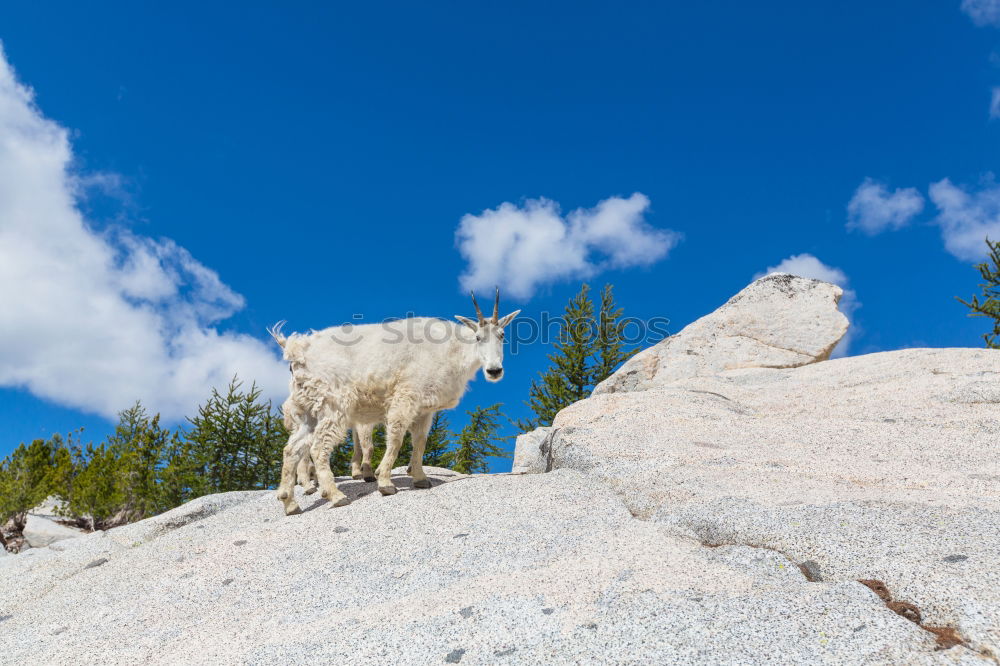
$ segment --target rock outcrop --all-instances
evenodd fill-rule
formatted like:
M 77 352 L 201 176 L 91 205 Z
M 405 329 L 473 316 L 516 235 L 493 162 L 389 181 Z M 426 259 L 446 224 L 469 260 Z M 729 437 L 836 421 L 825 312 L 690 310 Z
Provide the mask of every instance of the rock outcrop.
M 398 495 L 382 499 L 370 483 L 340 480 L 353 503 L 333 511 L 317 496 L 299 496 L 304 514 L 286 518 L 271 491 L 208 496 L 149 520 L 0 559 L 0 638 L 10 663 L 291 663 L 356 660 L 417 664 L 694 663 L 995 664 L 1000 650 L 1000 471 L 998 467 L 1000 352 L 981 350 L 908 350 L 820 363 L 844 330 L 835 310 L 836 287 L 785 277 L 789 304 L 814 312 L 813 341 L 805 334 L 811 318 L 773 311 L 772 325 L 801 328 L 782 341 L 778 331 L 756 330 L 757 352 L 727 338 L 723 325 L 705 337 L 695 372 L 667 381 L 675 361 L 665 351 L 652 372 L 612 381 L 614 387 L 561 411 L 551 429 L 520 438 L 517 465 L 549 473 L 463 476 L 428 468 L 434 488 L 414 491 L 405 476 L 397 476 Z M 747 289 L 772 308 L 767 278 Z M 749 309 L 731 322 L 754 321 Z
M 692 323 L 677 334 L 634 356 L 620 370 L 596 387 L 594 394 L 641 390 L 696 376 L 711 375 L 721 371 L 740 368 L 788 368 L 801 366 L 827 359 L 848 328 L 848 320 L 837 308 L 843 289 L 833 284 L 776 272 L 755 281 L 714 312 Z
M 29 513 L 22 534 L 24 539 L 31 548 L 40 548 L 49 546 L 53 543 L 66 539 L 78 537 L 85 533 L 83 531 L 60 523 L 54 519 Z
M 777 551 L 810 570 L 816 581 L 882 580 L 898 599 L 917 605 L 927 626 L 951 626 L 982 654 L 1000 654 L 1000 351 L 979 349 L 912 349 L 814 363 L 825 357 L 844 330 L 831 312 L 836 287 L 788 277 L 760 279 L 740 294 L 757 293 L 770 313 L 777 284 L 787 287 L 804 312 L 811 312 L 816 319 L 773 316 L 775 330 L 752 334 L 772 346 L 808 350 L 800 334 L 814 321 L 827 323 L 812 330 L 816 341 L 797 368 L 719 353 L 720 345 L 704 344 L 696 362 L 686 363 L 692 340 L 707 340 L 704 330 L 720 331 L 715 340 L 742 336 L 738 322 L 763 322 L 750 311 L 733 316 L 733 310 L 752 305 L 738 297 L 670 339 L 634 358 L 589 397 L 560 412 L 551 428 L 519 437 L 517 456 L 526 471 L 577 470 L 614 489 L 635 516 L 707 545 L 740 544 Z M 796 341 L 778 342 L 786 326 Z M 727 335 L 715 322 L 732 322 Z

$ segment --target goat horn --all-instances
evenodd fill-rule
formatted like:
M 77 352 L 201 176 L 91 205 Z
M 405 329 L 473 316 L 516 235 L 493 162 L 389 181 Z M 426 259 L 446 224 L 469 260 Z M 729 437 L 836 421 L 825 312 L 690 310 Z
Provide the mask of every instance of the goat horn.
M 485 319 L 477 302 L 474 292 L 470 290 L 470 295 L 472 299 L 473 304 L 475 308 L 478 320 L 481 323 L 485 321 Z
M 499 292 L 499 288 L 497 285 L 496 291 L 494 307 L 492 319 L 492 323 L 498 323 L 499 313 L 499 302 L 500 296 Z

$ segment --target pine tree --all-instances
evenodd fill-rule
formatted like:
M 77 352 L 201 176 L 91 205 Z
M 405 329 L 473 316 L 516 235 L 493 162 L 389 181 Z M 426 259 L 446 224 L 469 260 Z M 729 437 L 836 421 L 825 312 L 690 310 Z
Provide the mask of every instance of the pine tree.
M 50 489 L 64 499 L 71 495 L 77 471 L 72 449 L 67 445 L 59 445 L 52 454 L 52 468 L 50 474 Z
M 571 299 L 565 310 L 559 336 L 555 344 L 555 351 L 547 355 L 552 365 L 537 381 L 533 380 L 529 389 L 528 405 L 534 413 L 534 417 L 519 424 L 526 431 L 542 425 L 550 425 L 554 417 L 562 408 L 587 396 L 592 377 L 592 371 L 590 359 L 595 350 L 597 337 L 594 325 L 594 311 L 592 302 L 588 298 L 589 286 L 584 282 L 579 293 Z
M 170 437 L 162 451 L 161 462 L 158 474 L 157 512 L 161 512 L 180 505 L 196 497 L 210 492 L 199 473 L 198 461 L 190 442 L 175 431 Z
M 623 341 L 624 333 L 621 317 L 623 310 L 617 306 L 614 300 L 612 285 L 606 284 L 601 293 L 601 301 L 597 321 L 597 339 L 595 345 L 596 360 L 592 369 L 591 379 L 594 387 L 615 372 L 622 363 L 636 353 L 637 349 L 625 349 Z
M 261 390 L 254 384 L 245 392 L 241 390 L 242 384 L 235 376 L 224 395 L 215 388 L 206 403 L 198 408 L 198 415 L 188 420 L 192 426 L 185 436 L 204 482 L 198 489 L 198 493 L 272 488 L 279 482 L 283 448 L 288 438 L 282 419 L 270 402 L 261 400 Z
M 50 486 L 53 493 L 57 495 L 62 501 L 62 505 L 56 509 L 56 514 L 67 517 L 72 515 L 69 509 L 69 503 L 76 487 L 76 480 L 82 468 L 80 465 L 82 454 L 78 441 L 79 437 L 83 430 L 82 428 L 74 433 L 70 433 L 65 444 L 60 444 L 54 452 Z
M 534 417 L 518 421 L 517 425 L 524 431 L 550 425 L 558 412 L 572 403 L 588 397 L 595 386 L 613 373 L 621 363 L 636 352 L 631 349 L 625 349 L 623 339 L 622 310 L 615 304 L 612 285 L 606 285 L 601 293 L 599 311 L 595 318 L 593 303 L 588 299 L 589 285 L 583 284 L 579 293 L 571 299 L 566 308 L 558 340 L 555 344 L 555 351 L 548 355 L 552 365 L 536 380 L 531 381 L 528 404 Z
M 20 444 L 0 465 L 3 472 L 0 476 L 0 527 L 10 521 L 14 532 L 19 533 L 24 528 L 29 510 L 39 504 L 51 494 L 54 466 L 54 452 L 61 444 L 61 438 L 55 437 L 51 441 L 40 439 L 33 440 L 29 445 Z
M 477 473 L 484 473 L 488 471 L 487 457 L 508 457 L 508 453 L 493 442 L 498 438 L 500 408 L 500 403 L 487 407 L 480 407 L 468 412 L 470 419 L 457 436 L 455 448 L 442 455 L 443 465 L 464 474 Z
M 113 519 L 122 507 L 124 500 L 117 478 L 119 467 L 112 450 L 103 443 L 96 447 L 91 443 L 86 446 L 84 456 L 85 462 L 76 479 L 76 486 L 70 500 L 70 511 L 73 515 L 86 520 L 91 530 L 102 529 L 113 525 Z
M 993 319 L 993 331 L 983 335 L 987 348 L 1000 349 L 1000 242 L 991 242 L 987 237 L 986 241 L 990 260 L 976 265 L 984 282 L 981 284 L 983 300 L 974 295 L 970 301 L 958 300 L 972 311 L 969 316 L 984 316 Z
M 450 447 L 451 434 L 449 430 L 449 422 L 443 412 L 437 412 L 434 417 L 427 438 L 423 459 L 423 464 L 428 466 L 447 467 L 445 457 Z
M 160 506 L 159 471 L 163 455 L 170 440 L 170 433 L 159 427 L 159 414 L 151 418 L 141 403 L 136 402 L 133 406 L 119 413 L 119 421 L 113 434 L 107 439 L 104 456 L 110 457 L 109 469 L 114 478 L 115 496 L 121 501 L 116 510 L 116 524 L 131 522 L 153 515 Z

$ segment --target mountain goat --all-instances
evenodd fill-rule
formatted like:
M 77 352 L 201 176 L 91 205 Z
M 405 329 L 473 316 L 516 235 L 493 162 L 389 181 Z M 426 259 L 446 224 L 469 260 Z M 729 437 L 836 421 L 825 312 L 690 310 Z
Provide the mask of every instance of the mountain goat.
M 430 487 L 422 466 L 422 457 L 433 416 L 439 410 L 455 407 L 480 367 L 487 381 L 496 382 L 502 378 L 504 329 L 520 310 L 499 318 L 499 293 L 497 289 L 492 318 L 486 319 L 472 295 L 477 320 L 456 315 L 459 324 L 435 318 L 414 318 L 378 324 L 336 327 L 284 337 L 277 326 L 269 331 L 283 348 L 292 371 L 292 391 L 285 408 L 296 428 L 284 450 L 282 473 L 278 493 L 288 515 L 299 512 L 293 491 L 297 475 L 301 482 L 303 467 L 308 479 L 309 459 L 314 463 L 320 492 L 335 507 L 351 502 L 336 486 L 328 460 L 333 449 L 345 436 L 348 425 L 386 424 L 386 452 L 375 473 L 381 495 L 393 495 L 397 490 L 390 477 L 406 430 L 412 432 L 411 474 L 416 488 Z M 352 471 L 362 473 L 363 466 L 356 448 Z
M 294 373 L 290 379 L 289 396 L 282 406 L 283 421 L 286 429 L 291 435 L 289 442 L 301 450 L 300 459 L 296 469 L 297 482 L 305 488 L 306 495 L 317 491 L 316 470 L 310 455 L 302 455 L 310 449 L 312 428 L 309 426 L 310 418 L 300 405 L 300 401 L 296 393 L 299 389 Z M 374 424 L 353 424 L 353 437 L 352 478 L 375 481 L 371 466 L 373 450 L 373 436 Z M 284 322 L 280 322 L 267 330 L 283 349 L 286 339 L 281 333 L 281 328 Z

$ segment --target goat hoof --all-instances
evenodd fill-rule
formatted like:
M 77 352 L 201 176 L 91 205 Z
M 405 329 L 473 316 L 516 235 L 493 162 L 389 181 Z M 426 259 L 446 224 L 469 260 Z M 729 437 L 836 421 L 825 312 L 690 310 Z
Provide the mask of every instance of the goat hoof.
M 331 508 L 343 507 L 350 504 L 351 500 L 345 496 L 335 502 L 331 504 Z
M 309 495 L 313 494 L 319 489 L 315 486 L 310 486 L 312 487 L 308 487 L 304 490 L 304 494 Z
M 360 473 L 355 473 L 357 474 L 352 474 L 352 479 L 355 480 L 359 480 L 363 479 L 368 480 Z
M 414 480 L 413 484 L 414 488 L 423 489 L 431 488 L 431 482 L 427 479 L 421 479 L 417 480 Z
M 378 489 L 381 494 L 385 496 L 395 495 L 398 489 L 393 485 L 389 485 L 387 486 L 379 486 Z
M 376 481 L 376 477 L 372 476 L 367 476 L 362 478 L 365 480 L 363 481 L 368 482 L 374 482 Z
M 297 505 L 292 507 L 286 507 L 285 512 L 286 516 L 291 516 L 298 515 L 302 513 L 302 509 Z

